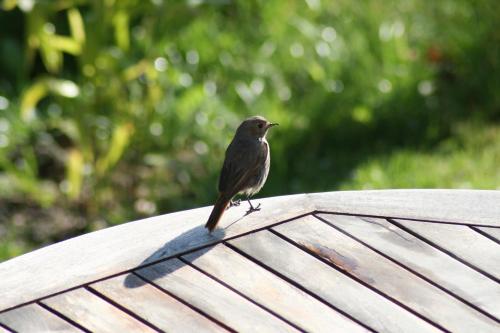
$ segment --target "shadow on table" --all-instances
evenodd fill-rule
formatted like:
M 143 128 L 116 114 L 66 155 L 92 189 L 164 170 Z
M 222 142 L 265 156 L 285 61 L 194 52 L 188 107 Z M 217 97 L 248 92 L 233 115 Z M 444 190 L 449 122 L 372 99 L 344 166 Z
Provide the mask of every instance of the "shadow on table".
M 207 244 L 213 244 L 224 238 L 226 232 L 222 229 L 216 229 L 213 233 L 208 233 L 206 228 L 200 225 L 185 232 L 165 244 L 154 252 L 142 262 L 139 266 L 148 266 L 143 269 L 139 269 L 140 275 L 147 277 L 147 279 L 153 281 L 169 274 L 185 265 L 181 260 L 171 260 L 162 261 L 160 260 L 175 254 L 184 252 L 188 249 L 192 249 Z M 130 288 L 136 288 L 146 284 L 146 281 L 137 277 L 136 273 L 129 273 L 124 282 L 125 287 Z M 212 249 L 212 246 L 208 246 L 189 254 L 191 258 L 197 258 L 203 255 Z M 152 264 L 158 261 L 162 262 L 165 264 L 151 266 L 146 265 Z
M 152 281 L 159 279 L 169 274 L 186 265 L 183 261 L 166 259 L 171 256 L 184 253 L 189 252 L 189 261 L 193 261 L 211 250 L 214 246 L 209 246 L 217 243 L 224 238 L 227 229 L 244 218 L 252 212 L 248 211 L 246 213 L 232 222 L 223 229 L 215 229 L 212 233 L 208 233 L 207 229 L 202 225 L 193 228 L 183 233 L 165 244 L 154 252 L 141 263 L 139 267 L 147 266 L 128 274 L 124 282 L 125 288 L 135 288 L 143 286 L 147 283 L 143 278 Z M 193 252 L 189 250 L 205 245 L 207 246 Z M 157 262 L 161 262 L 161 264 L 154 264 Z M 139 274 L 142 278 L 138 277 Z

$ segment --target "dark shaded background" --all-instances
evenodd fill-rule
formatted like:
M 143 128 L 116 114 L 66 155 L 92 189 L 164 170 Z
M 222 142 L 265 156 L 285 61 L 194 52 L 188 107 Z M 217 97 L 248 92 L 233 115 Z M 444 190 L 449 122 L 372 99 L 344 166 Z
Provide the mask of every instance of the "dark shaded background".
M 383 0 L 351 1 L 266 1 L 63 0 L 29 1 L 3 0 L 0 15 L 0 261 L 42 245 L 132 219 L 211 204 L 216 195 L 215 184 L 226 147 L 237 124 L 248 115 L 260 114 L 281 125 L 269 137 L 273 153 L 271 174 L 261 196 L 344 189 L 444 187 L 500 188 L 500 72 L 500 8 L 498 0 L 387 1 Z

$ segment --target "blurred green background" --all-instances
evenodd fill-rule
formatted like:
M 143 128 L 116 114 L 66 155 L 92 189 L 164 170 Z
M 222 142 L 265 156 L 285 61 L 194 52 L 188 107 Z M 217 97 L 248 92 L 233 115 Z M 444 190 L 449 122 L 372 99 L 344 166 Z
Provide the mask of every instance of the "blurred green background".
M 0 260 L 86 232 L 143 217 L 211 204 L 216 196 L 216 183 L 225 149 L 238 123 L 247 116 L 259 114 L 281 125 L 269 135 L 273 155 L 270 177 L 260 196 L 346 189 L 406 188 L 500 188 L 500 6 L 498 0 L 429 0 L 299 1 L 199 0 L 177 1 L 151 0 L 2 0 L 0 18 Z

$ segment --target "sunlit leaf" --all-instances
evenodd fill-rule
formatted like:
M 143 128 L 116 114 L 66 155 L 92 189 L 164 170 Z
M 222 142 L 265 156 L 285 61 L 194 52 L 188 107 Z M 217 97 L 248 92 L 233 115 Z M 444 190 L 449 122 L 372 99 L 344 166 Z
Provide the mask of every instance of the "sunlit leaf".
M 79 87 L 73 82 L 69 80 L 51 79 L 47 79 L 46 82 L 48 86 L 50 91 L 53 93 L 64 97 L 73 98 L 79 95 L 80 91 Z
M 1 8 L 6 11 L 11 10 L 15 8 L 17 4 L 17 0 L 3 0 L 3 2 Z
M 116 127 L 113 132 L 110 145 L 108 151 L 105 156 L 97 161 L 96 169 L 98 174 L 102 175 L 108 170 L 116 164 L 123 154 L 130 140 L 134 130 L 134 127 L 132 123 L 125 123 Z
M 69 198 L 74 199 L 78 198 L 80 193 L 82 184 L 83 176 L 83 167 L 84 163 L 83 156 L 80 151 L 76 149 L 72 149 L 68 155 L 67 165 L 66 176 L 69 186 L 67 194 Z
M 129 47 L 129 14 L 123 10 L 119 10 L 115 15 L 113 19 L 115 34 L 116 43 L 122 50 L 127 51 Z
M 83 20 L 81 15 L 78 9 L 76 8 L 72 8 L 68 10 L 67 14 L 72 37 L 75 38 L 73 39 L 82 45 L 85 41 L 85 32 Z
M 20 109 L 23 120 L 29 120 L 33 118 L 36 106 L 40 100 L 47 96 L 48 93 L 52 93 L 63 97 L 72 98 L 78 96 L 80 91 L 78 86 L 73 81 L 50 78 L 45 78 L 39 80 L 33 84 L 26 90 L 21 99 L 21 105 Z
M 48 71 L 52 73 L 58 73 L 62 65 L 63 58 L 62 57 L 62 53 L 58 50 L 54 49 L 46 35 L 40 39 L 40 50 L 43 62 Z
M 53 48 L 70 54 L 77 55 L 81 54 L 81 44 L 77 41 L 69 37 L 57 35 L 53 35 L 51 36 L 47 36 L 46 39 L 47 43 Z
M 319 81 L 317 82 L 324 80 L 326 74 L 322 66 L 316 62 L 312 62 L 309 67 L 308 70 L 310 75 L 314 81 Z
M 21 105 L 20 109 L 23 120 L 31 120 L 34 116 L 35 108 L 39 101 L 47 95 L 48 91 L 47 84 L 43 81 L 39 81 L 30 86 L 25 92 L 21 100 Z

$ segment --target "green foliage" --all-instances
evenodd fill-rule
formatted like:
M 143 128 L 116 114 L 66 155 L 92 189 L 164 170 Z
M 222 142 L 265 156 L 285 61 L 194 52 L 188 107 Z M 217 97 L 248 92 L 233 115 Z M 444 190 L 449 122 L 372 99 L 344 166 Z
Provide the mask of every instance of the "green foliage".
M 225 149 L 237 124 L 246 116 L 260 114 L 281 125 L 270 136 L 273 158 L 271 174 L 262 196 L 341 189 L 401 187 L 466 187 L 499 188 L 500 181 L 496 167 L 500 154 L 499 140 L 500 98 L 499 62 L 500 56 L 500 12 L 496 0 L 388 1 L 255 0 L 251 1 L 77 0 L 3 0 L 0 15 L 0 159 L 0 258 L 9 257 L 43 244 L 132 219 L 211 203 L 215 196 L 215 184 Z

